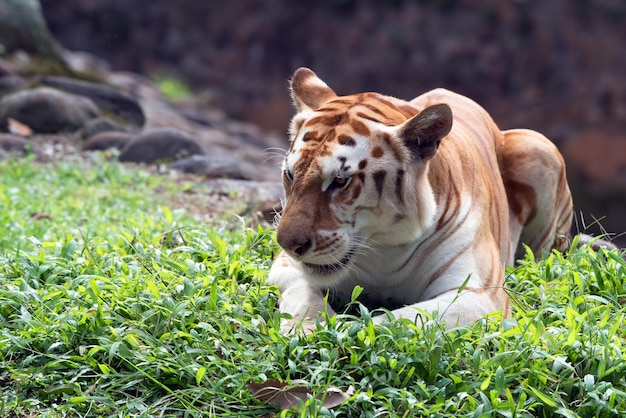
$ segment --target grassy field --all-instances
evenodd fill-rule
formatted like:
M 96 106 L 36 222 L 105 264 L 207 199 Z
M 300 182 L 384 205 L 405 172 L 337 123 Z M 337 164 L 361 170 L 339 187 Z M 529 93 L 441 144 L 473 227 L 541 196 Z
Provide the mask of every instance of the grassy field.
M 95 156 L 84 166 L 65 162 L 41 164 L 28 160 L 0 161 L 0 417 L 193 417 L 202 416 L 489 417 L 617 417 L 626 414 L 626 262 L 615 252 L 576 250 L 565 256 L 555 253 L 540 261 L 529 259 L 509 273 L 507 280 L 514 306 L 514 318 L 503 322 L 496 315 L 466 328 L 445 331 L 427 319 L 416 325 L 408 321 L 372 326 L 371 313 L 361 307 L 359 315 L 331 318 L 310 335 L 280 335 L 276 290 L 264 283 L 276 246 L 270 226 L 250 229 L 237 217 L 202 224 L 186 211 L 169 205 L 180 200 L 181 184 Z M 284 381 L 287 395 L 296 388 L 307 396 L 295 408 L 284 410 L 256 397 L 249 383 L 272 384 Z M 348 400 L 330 409 L 327 401 L 335 390 L 347 391 Z

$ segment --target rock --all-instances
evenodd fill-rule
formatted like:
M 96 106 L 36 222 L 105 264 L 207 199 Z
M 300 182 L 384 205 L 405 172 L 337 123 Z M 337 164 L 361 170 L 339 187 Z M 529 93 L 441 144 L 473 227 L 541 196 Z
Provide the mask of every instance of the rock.
M 137 134 L 127 133 L 129 132 L 106 131 L 97 134 L 89 138 L 84 145 L 82 149 L 89 151 L 100 151 L 115 148 L 119 150 L 123 149 Z
M 44 87 L 16 92 L 6 96 L 0 99 L 0 124 L 5 125 L 8 118 L 13 118 L 29 126 L 34 132 L 43 133 L 56 133 L 62 131 L 74 131 L 80 129 L 86 122 L 99 116 L 99 111 L 95 104 L 87 98 Z
M 214 156 L 204 155 L 195 155 L 179 160 L 171 164 L 169 168 L 181 171 L 187 173 L 200 175 L 211 178 L 226 178 L 246 180 L 251 180 L 255 178 L 254 168 L 246 162 L 227 155 Z
M 2 77 L 16 75 L 12 69 L 11 69 L 9 64 L 4 60 L 0 58 L 0 77 Z
M 151 129 L 162 128 L 174 128 L 183 132 L 193 133 L 193 139 L 203 149 L 197 155 L 226 155 L 254 166 L 254 180 L 280 180 L 280 169 L 274 162 L 282 161 L 283 153 L 271 149 L 284 149 L 289 145 L 285 139 L 272 135 L 266 135 L 252 125 L 232 120 L 203 101 L 194 102 L 190 99 L 181 103 L 169 103 L 149 80 L 136 74 L 116 72 L 107 77 L 107 81 L 128 92 L 139 100 L 146 116 L 146 127 Z M 274 156 L 279 155 L 278 160 Z
M 260 149 L 265 150 L 269 148 L 285 146 L 285 143 L 275 135 L 269 135 L 264 133 L 255 125 L 249 123 L 234 121 L 230 121 L 222 125 L 222 129 L 227 133 L 229 137 L 236 137 L 240 139 L 242 143 L 249 146 L 251 145 Z
M 4 76 L 0 76 L 0 95 L 8 94 L 20 90 L 26 86 L 26 82 L 22 77 L 15 75 L 6 75 Z
M 144 133 L 136 137 L 124 148 L 119 156 L 119 160 L 123 162 L 128 162 L 151 163 L 176 160 L 193 155 L 205 153 L 196 141 L 179 130 L 167 128 L 155 128 Z
M 226 121 L 226 116 L 221 112 L 211 109 L 203 109 L 193 108 L 194 104 L 189 105 L 191 108 L 185 108 L 186 103 L 177 103 L 177 106 L 182 116 L 187 120 L 201 127 L 216 128 L 223 126 Z
M 268 222 L 274 222 L 276 216 L 276 212 L 281 210 L 280 202 L 284 195 L 283 187 L 280 182 L 266 181 L 249 181 L 230 179 L 218 179 L 207 182 L 207 185 L 215 192 L 231 195 L 235 194 L 235 199 L 246 207 L 243 215 L 251 216 L 257 220 L 257 214 L 261 214 L 262 219 Z
M 80 133 L 80 137 L 84 139 L 88 139 L 100 133 L 105 132 L 127 132 L 127 128 L 116 122 L 108 118 L 104 117 L 101 117 L 88 121 L 82 129 Z
M 51 87 L 71 93 L 89 98 L 100 107 L 100 109 L 109 113 L 130 125 L 141 127 L 145 124 L 145 117 L 142 109 L 137 101 L 107 85 L 61 77 L 43 77 L 40 81 L 43 85 Z
M 7 151 L 17 151 L 22 153 L 26 153 L 30 145 L 29 141 L 19 136 L 10 134 L 0 134 L 0 149 Z
M 111 69 L 108 63 L 92 54 L 86 52 L 63 50 L 63 56 L 70 69 L 76 73 L 88 74 L 89 76 L 104 79 L 109 73 Z

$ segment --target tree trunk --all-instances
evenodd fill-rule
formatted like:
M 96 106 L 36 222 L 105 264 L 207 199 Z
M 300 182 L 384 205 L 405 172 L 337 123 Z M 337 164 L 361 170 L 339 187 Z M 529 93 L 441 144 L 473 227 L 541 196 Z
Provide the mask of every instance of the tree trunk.
M 0 54 L 21 50 L 39 55 L 43 58 L 56 62 L 67 70 L 67 65 L 63 56 L 63 49 L 48 29 L 38 0 L 0 0 Z

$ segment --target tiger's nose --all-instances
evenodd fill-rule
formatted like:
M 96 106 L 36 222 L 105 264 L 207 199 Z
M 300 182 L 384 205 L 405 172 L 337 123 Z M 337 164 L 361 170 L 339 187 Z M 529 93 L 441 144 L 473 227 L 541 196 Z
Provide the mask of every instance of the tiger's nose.
M 282 248 L 284 249 L 293 256 L 298 258 L 303 256 L 311 249 L 312 245 L 312 241 L 309 237 L 305 236 L 298 236 L 293 238 L 290 242 L 279 242 Z

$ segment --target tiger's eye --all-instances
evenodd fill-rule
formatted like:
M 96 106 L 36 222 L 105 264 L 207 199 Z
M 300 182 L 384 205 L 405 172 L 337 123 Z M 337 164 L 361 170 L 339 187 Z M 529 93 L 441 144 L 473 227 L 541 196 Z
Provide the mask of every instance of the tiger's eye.
M 345 188 L 349 183 L 351 179 L 351 177 L 339 177 L 339 176 L 334 178 L 332 183 L 331 184 L 331 189 L 337 190 Z

